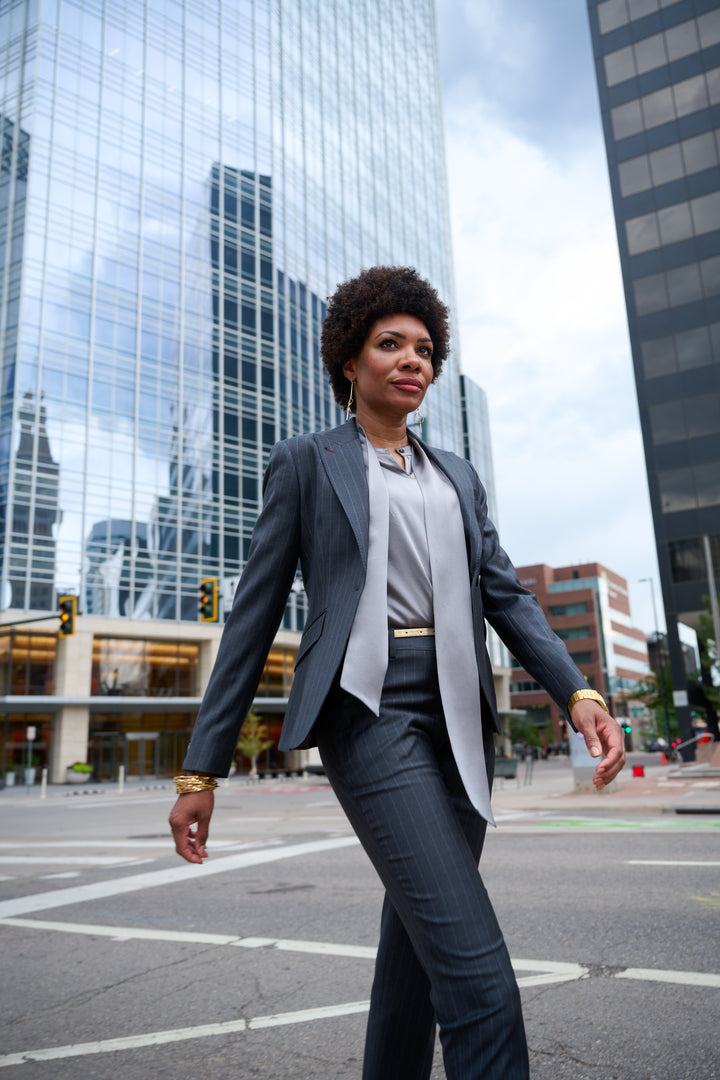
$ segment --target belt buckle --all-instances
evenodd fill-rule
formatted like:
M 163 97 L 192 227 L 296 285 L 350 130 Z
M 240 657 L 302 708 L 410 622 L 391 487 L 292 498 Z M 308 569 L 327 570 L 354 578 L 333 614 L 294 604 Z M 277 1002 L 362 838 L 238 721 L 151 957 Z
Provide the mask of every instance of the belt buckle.
M 395 638 L 427 637 L 436 635 L 434 627 L 419 627 L 417 628 L 394 628 L 393 633 Z

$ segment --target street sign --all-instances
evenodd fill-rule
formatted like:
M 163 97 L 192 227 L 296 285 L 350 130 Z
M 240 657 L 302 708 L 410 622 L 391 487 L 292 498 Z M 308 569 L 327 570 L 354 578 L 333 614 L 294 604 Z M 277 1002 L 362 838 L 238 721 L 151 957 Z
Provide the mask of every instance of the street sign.
M 36 726 L 28 726 L 26 732 L 26 740 L 29 742 L 35 741 L 37 732 L 36 730 Z

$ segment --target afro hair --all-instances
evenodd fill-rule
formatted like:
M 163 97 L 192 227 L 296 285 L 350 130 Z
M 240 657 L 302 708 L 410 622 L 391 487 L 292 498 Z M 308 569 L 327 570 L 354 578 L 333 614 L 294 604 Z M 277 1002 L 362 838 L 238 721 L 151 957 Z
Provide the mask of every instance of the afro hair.
M 411 267 L 378 266 L 364 270 L 356 277 L 340 284 L 329 301 L 321 336 L 321 354 L 337 403 L 346 408 L 350 384 L 342 370 L 345 363 L 359 354 L 372 326 L 379 318 L 394 314 L 408 314 L 420 319 L 426 326 L 433 343 L 433 382 L 437 379 L 449 351 L 449 312 L 436 290 Z

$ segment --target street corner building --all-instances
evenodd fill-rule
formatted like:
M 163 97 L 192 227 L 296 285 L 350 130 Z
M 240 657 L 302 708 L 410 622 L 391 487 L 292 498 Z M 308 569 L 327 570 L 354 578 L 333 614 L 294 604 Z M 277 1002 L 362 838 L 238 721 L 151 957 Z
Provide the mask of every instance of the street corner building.
M 693 737 L 683 646 L 678 633 L 678 621 L 697 630 L 705 598 L 720 588 L 720 2 L 713 0 L 587 0 L 618 239 L 666 622 L 674 699 L 682 739 Z
M 72 761 L 90 761 L 97 779 L 115 779 L 122 764 L 130 775 L 171 775 L 180 765 L 260 507 L 262 479 L 270 448 L 280 438 L 335 425 L 341 418 L 322 371 L 318 341 L 327 298 L 338 282 L 371 264 L 413 264 L 452 306 L 454 296 L 433 0 L 338 0 L 334 4 L 285 0 L 0 0 L 0 358 L 2 369 L 0 433 L 0 777 L 30 761 L 60 783 Z M 422 432 L 433 444 L 471 457 L 492 495 L 492 464 L 483 391 L 460 373 L 458 347 L 429 398 Z M 298 576 L 258 692 L 256 707 L 276 738 L 307 606 Z M 509 707 L 509 662 L 503 647 L 491 641 L 500 701 Z M 61 598 L 77 597 L 74 634 L 57 633 Z M 202 581 L 215 592 L 216 619 L 199 616 Z M 267 764 L 302 766 L 301 753 L 290 759 L 270 749 Z

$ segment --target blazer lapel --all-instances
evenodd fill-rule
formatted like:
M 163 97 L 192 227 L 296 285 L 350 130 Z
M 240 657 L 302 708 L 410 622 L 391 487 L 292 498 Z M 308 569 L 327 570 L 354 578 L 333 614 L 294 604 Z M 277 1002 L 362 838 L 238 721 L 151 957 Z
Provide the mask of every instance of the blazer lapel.
M 369 524 L 369 506 L 368 487 L 365 463 L 355 421 L 353 420 L 325 432 L 316 433 L 314 437 L 320 457 L 332 486 L 346 514 L 355 535 L 364 568 L 367 569 Z

